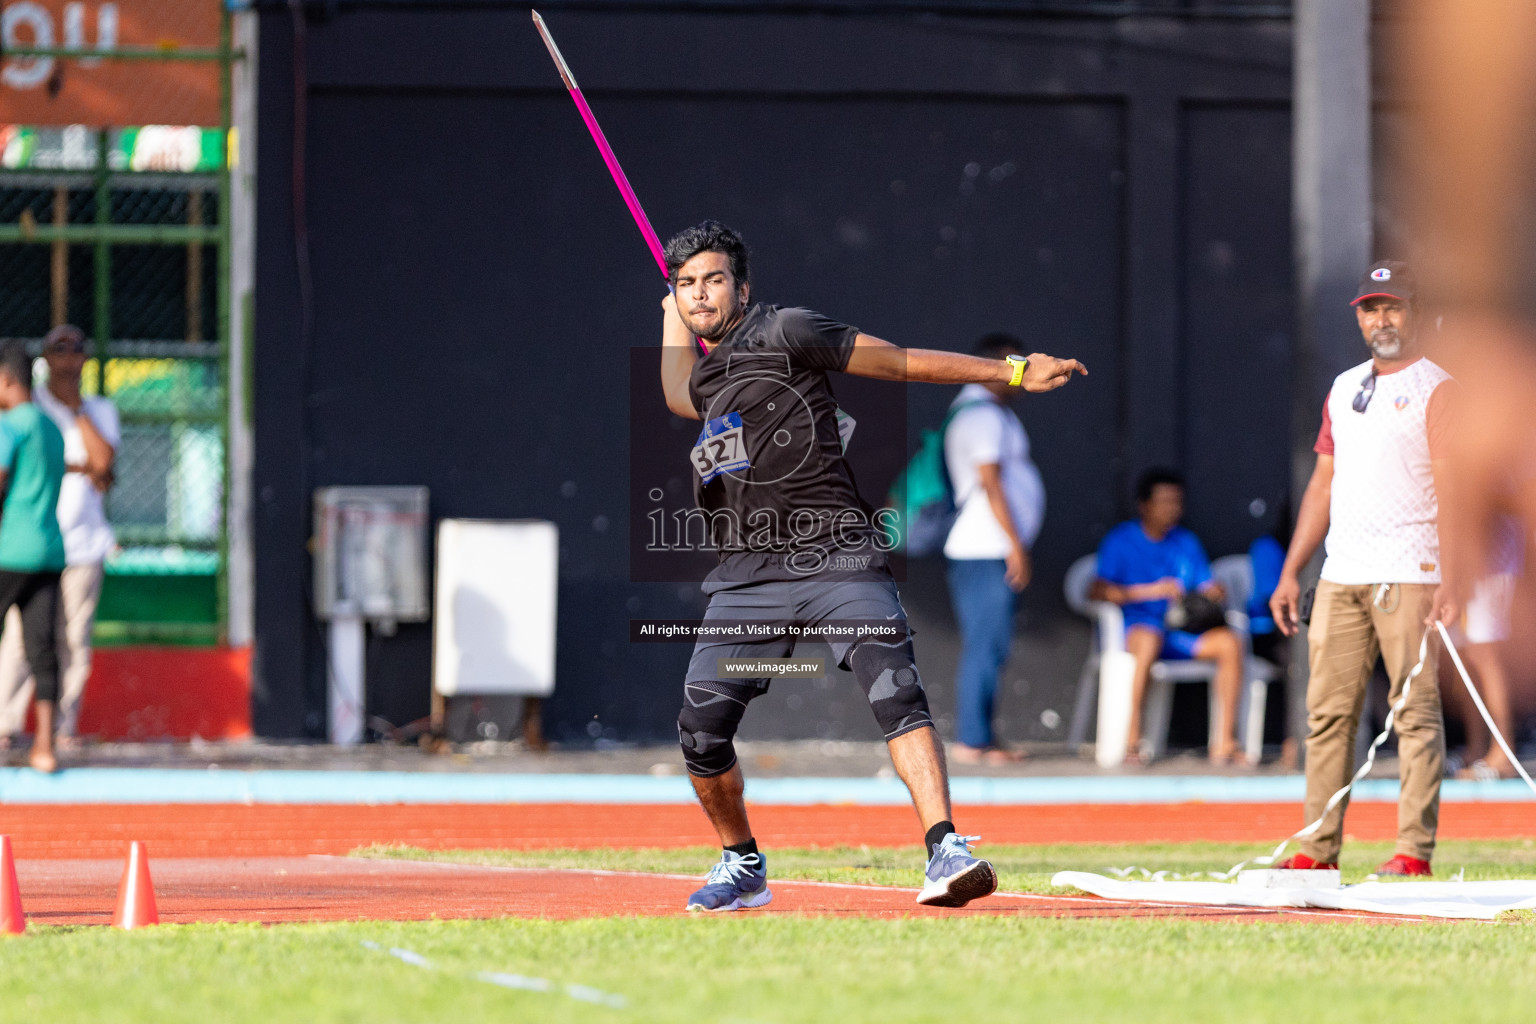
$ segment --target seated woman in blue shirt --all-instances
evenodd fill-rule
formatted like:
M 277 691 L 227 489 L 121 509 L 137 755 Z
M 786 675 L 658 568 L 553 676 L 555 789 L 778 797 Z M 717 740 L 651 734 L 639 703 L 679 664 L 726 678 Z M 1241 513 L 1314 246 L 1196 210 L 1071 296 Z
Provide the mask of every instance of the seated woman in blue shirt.
M 1136 488 L 1138 519 L 1119 524 L 1105 536 L 1098 551 L 1097 576 L 1089 596 L 1123 606 L 1126 648 L 1136 660 L 1128 747 L 1142 765 L 1150 761 L 1150 746 L 1141 736 L 1143 706 L 1151 668 L 1154 661 L 1191 658 L 1216 662 L 1217 672 L 1213 683 L 1219 700 L 1218 742 L 1208 751 L 1212 764 L 1227 764 L 1242 755 L 1236 736 L 1236 715 L 1242 676 L 1243 646 L 1237 634 L 1224 625 L 1197 634 L 1167 629 L 1164 623 L 1169 604 L 1196 590 L 1220 603 L 1226 595 L 1212 578 L 1208 558 L 1197 536 L 1179 525 L 1184 509 L 1183 477 L 1170 469 L 1152 469 L 1141 475 Z

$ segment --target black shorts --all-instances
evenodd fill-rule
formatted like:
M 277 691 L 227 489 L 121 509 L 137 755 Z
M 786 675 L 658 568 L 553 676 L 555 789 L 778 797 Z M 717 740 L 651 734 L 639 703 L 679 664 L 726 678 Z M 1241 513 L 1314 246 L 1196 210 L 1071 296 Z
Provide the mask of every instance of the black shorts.
M 812 577 L 800 580 L 774 580 L 755 583 L 705 583 L 701 589 L 711 598 L 703 619 L 704 627 L 734 628 L 739 625 L 796 626 L 808 631 L 810 640 L 827 642 L 839 667 L 846 669 L 850 649 L 873 630 L 888 643 L 892 638 L 892 627 L 900 640 L 910 641 L 910 632 L 894 579 L 825 580 Z M 800 639 L 784 629 L 759 637 L 745 635 L 701 636 L 696 643 L 684 682 L 720 680 L 718 665 L 721 658 L 784 658 L 792 655 Z M 756 681 L 766 691 L 769 679 Z
M 11 606 L 17 606 L 20 611 L 23 646 L 28 663 L 36 680 L 35 699 L 39 701 L 56 701 L 58 697 L 58 664 L 56 642 L 56 621 L 61 571 L 28 572 L 0 569 L 0 622 Z
M 727 674 L 723 660 L 770 661 L 789 657 L 803 638 L 829 644 L 838 667 L 853 672 L 887 741 L 933 724 L 922 683 L 914 662 L 911 635 L 894 581 L 888 578 L 837 579 L 811 578 L 795 580 L 768 580 L 752 583 L 707 582 L 702 589 L 711 597 L 702 626 L 719 628 L 714 635 L 700 632 L 684 684 L 684 705 L 679 717 L 679 734 L 689 774 L 705 778 L 729 770 L 737 761 L 732 741 L 748 704 L 770 688 L 771 677 L 751 677 L 760 668 L 750 665 L 744 675 Z

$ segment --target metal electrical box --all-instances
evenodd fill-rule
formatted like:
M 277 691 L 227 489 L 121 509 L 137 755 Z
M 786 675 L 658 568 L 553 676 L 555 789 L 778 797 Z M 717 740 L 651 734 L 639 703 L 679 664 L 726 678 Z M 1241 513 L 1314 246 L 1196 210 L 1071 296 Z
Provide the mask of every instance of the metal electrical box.
M 412 486 L 336 486 L 315 490 L 315 545 L 314 605 L 320 619 L 357 618 L 383 623 L 426 621 L 430 616 L 428 584 L 428 488 Z

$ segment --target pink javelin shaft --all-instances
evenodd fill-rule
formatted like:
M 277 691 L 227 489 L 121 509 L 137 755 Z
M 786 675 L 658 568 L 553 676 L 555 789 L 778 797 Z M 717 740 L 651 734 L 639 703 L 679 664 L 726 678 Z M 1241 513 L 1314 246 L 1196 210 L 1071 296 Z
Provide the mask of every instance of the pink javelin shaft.
M 537 10 L 532 12 L 532 18 L 584 122 L 628 208 L 631 215 L 642 234 L 664 277 L 669 277 L 662 246 L 626 176 L 567 64 Z

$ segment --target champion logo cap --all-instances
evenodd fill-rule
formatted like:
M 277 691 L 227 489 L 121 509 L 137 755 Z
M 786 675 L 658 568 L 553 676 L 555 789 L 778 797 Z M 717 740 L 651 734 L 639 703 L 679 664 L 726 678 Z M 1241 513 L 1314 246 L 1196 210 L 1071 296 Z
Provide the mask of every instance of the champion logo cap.
M 1357 293 L 1350 305 L 1356 305 L 1369 298 L 1386 297 L 1408 302 L 1413 300 L 1416 289 L 1416 282 L 1412 270 L 1405 262 L 1394 260 L 1379 260 L 1371 265 L 1362 275 L 1356 289 Z

